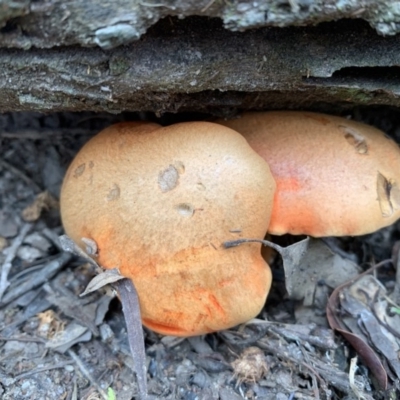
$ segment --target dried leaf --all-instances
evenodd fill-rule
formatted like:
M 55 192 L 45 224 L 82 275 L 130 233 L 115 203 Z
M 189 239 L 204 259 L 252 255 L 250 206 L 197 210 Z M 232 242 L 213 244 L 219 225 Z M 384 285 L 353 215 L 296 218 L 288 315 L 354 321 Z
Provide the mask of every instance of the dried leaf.
M 400 378 L 400 363 L 398 359 L 400 348 L 392 334 L 385 329 L 378 321 L 372 313 L 366 310 L 360 314 L 360 319 L 366 330 L 372 343 L 377 350 L 386 357 L 386 359 L 394 371 L 398 378 Z
M 320 279 L 324 280 L 325 284 L 333 288 L 353 277 L 359 273 L 359 269 L 357 265 L 349 260 L 344 258 L 337 254 L 332 253 L 328 246 L 320 240 L 307 237 L 307 238 L 287 247 L 282 247 L 276 244 L 266 240 L 250 239 L 240 239 L 223 243 L 225 248 L 235 247 L 244 243 L 254 242 L 258 242 L 277 251 L 281 255 L 285 272 L 285 276 L 286 288 L 290 298 L 296 300 L 304 300 L 304 305 L 312 305 L 316 288 Z
M 6 238 L 1 236 L 0 237 L 0 251 L 1 251 L 7 247 L 8 246 L 8 242 Z
M 107 295 L 103 295 L 97 302 L 97 306 L 98 305 L 96 310 L 95 323 L 97 326 L 101 325 L 104 321 L 106 314 L 109 310 L 109 305 L 112 299 L 112 297 Z
M 58 333 L 50 340 L 46 343 L 45 347 L 53 349 L 63 353 L 75 344 L 83 341 L 87 341 L 91 339 L 91 333 L 88 328 L 78 324 L 75 322 L 71 322 L 64 330 Z
M 97 304 L 97 302 L 87 303 L 89 304 L 83 304 L 82 300 L 78 298 L 72 293 L 68 293 L 66 289 L 62 290 L 59 289 L 55 291 L 47 284 L 43 287 L 47 293 L 47 298 L 50 302 L 58 307 L 63 313 L 76 321 L 81 325 L 87 327 L 95 336 L 99 336 L 99 331 L 95 323 Z
M 194 364 L 208 372 L 215 373 L 230 370 L 232 369 L 231 365 L 227 362 L 222 354 L 215 352 L 209 353 L 199 355 L 195 353 L 188 353 L 188 357 Z
M 120 295 L 120 299 L 123 307 L 123 311 L 127 327 L 129 345 L 134 364 L 134 368 L 137 378 L 140 400 L 148 399 L 147 378 L 146 357 L 144 340 L 139 301 L 138 295 L 135 287 L 132 281 L 128 279 L 124 279 L 117 282 L 116 286 Z
M 84 244 L 85 242 L 86 248 L 86 253 L 91 256 L 93 256 L 97 255 L 98 250 L 96 242 L 92 239 L 88 238 L 86 238 L 85 237 L 81 239 Z
M 186 340 L 186 338 L 185 337 L 169 336 L 163 336 L 160 340 L 161 343 L 168 349 L 172 348 L 177 346 Z
M 199 354 L 208 354 L 213 352 L 213 350 L 209 344 L 205 341 L 203 336 L 195 336 L 187 338 L 187 339 L 194 351 Z
M 388 375 L 380 359 L 374 350 L 370 347 L 366 341 L 359 336 L 349 331 L 345 326 L 338 314 L 340 314 L 339 304 L 340 294 L 344 288 L 352 284 L 354 280 L 345 283 L 335 289 L 329 299 L 326 311 L 327 313 L 327 317 L 330 327 L 343 335 L 346 339 L 354 348 L 364 362 L 370 369 L 372 373 L 375 377 L 381 389 L 386 390 L 388 385 Z
M 25 221 L 29 222 L 33 222 L 39 219 L 42 212 L 51 209 L 55 209 L 59 207 L 59 203 L 47 190 L 37 195 L 33 203 L 26 207 L 22 212 L 22 217 Z
M 400 315 L 397 313 L 393 313 L 393 309 L 399 310 L 398 306 L 394 307 L 388 306 L 393 303 L 388 302 L 387 297 L 377 300 L 373 305 L 373 310 L 374 314 L 392 333 L 395 332 L 398 334 L 396 336 L 399 340 L 400 330 Z
M 360 272 L 358 265 L 348 259 L 344 258 L 338 254 L 333 253 L 325 243 L 318 239 L 310 238 L 306 249 L 301 259 L 297 263 L 293 262 L 284 262 L 285 278 L 285 284 L 290 299 L 297 300 L 303 300 L 303 305 L 308 306 L 313 305 L 316 288 L 319 282 L 322 281 L 330 288 L 335 288 L 345 282 L 357 276 Z M 287 252 L 291 252 L 299 246 L 301 246 L 302 241 L 284 249 Z
M 65 252 L 71 253 L 75 255 L 83 258 L 87 261 L 92 265 L 93 265 L 99 270 L 101 270 L 100 266 L 86 253 L 77 245 L 67 235 L 60 235 L 59 238 L 60 244 L 62 248 Z M 96 251 L 97 249 L 97 244 L 96 246 Z
M 112 270 L 107 270 L 97 275 L 90 281 L 85 290 L 80 296 L 83 296 L 94 291 L 98 290 L 103 287 L 110 284 L 114 283 L 120 280 L 126 278 L 119 274 L 118 269 L 110 269 Z
M 307 238 L 285 248 L 266 240 L 254 239 L 240 239 L 232 241 L 223 242 L 223 246 L 227 249 L 246 243 L 250 243 L 255 242 L 263 244 L 265 246 L 270 247 L 276 250 L 282 256 L 284 267 L 290 271 L 298 267 L 306 252 L 309 245 L 310 239 L 308 236 Z
M 297 342 L 306 342 L 312 345 L 326 350 L 331 349 L 336 349 L 337 345 L 332 330 L 318 326 L 314 323 L 308 324 L 287 324 L 255 319 L 248 322 L 246 325 L 257 325 L 266 326 L 265 335 L 269 332 L 273 332 L 276 334 L 289 340 L 293 340 Z
M 343 291 L 347 299 L 347 303 L 351 302 L 357 308 L 352 310 L 352 315 L 357 321 L 357 326 L 363 328 L 365 334 L 368 338 L 370 345 L 374 347 L 378 352 L 384 356 L 394 372 L 400 379 L 400 364 L 397 354 L 400 353 L 400 331 L 397 329 L 399 324 L 398 316 L 390 317 L 387 313 L 388 306 L 386 289 L 373 275 L 365 275 L 352 284 L 349 288 L 345 288 Z M 390 324 L 394 326 L 393 330 Z
M 49 339 L 53 337 L 58 333 L 64 331 L 64 322 L 61 321 L 53 310 L 49 309 L 45 311 L 37 314 L 39 321 L 39 325 L 37 329 L 39 336 Z

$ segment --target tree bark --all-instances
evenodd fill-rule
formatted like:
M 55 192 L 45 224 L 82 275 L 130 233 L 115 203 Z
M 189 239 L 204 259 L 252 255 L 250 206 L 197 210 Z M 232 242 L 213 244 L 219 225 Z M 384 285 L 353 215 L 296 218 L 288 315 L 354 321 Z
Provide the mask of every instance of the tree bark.
M 316 27 L 266 28 L 239 33 L 225 30 L 218 20 L 199 18 L 167 19 L 160 22 L 138 41 L 106 51 L 100 48 L 66 47 L 46 49 L 31 48 L 27 51 L 15 49 L 0 49 L 0 112 L 33 110 L 40 111 L 152 111 L 159 114 L 167 112 L 194 111 L 223 115 L 239 109 L 298 108 L 320 109 L 326 104 L 333 104 L 339 108 L 374 104 L 399 105 L 400 41 L 399 36 L 381 37 L 363 21 L 342 21 L 322 24 Z
M 347 18 L 361 18 L 369 22 L 379 34 L 394 35 L 400 30 L 400 8 L 397 0 L 265 0 L 261 1 L 245 0 L 110 0 L 99 1 L 75 0 L 0 0 L 0 31 L 0 47 L 10 47 L 26 49 L 33 47 L 46 48 L 75 45 L 86 46 L 98 46 L 108 49 L 137 40 L 153 25 L 162 18 L 173 16 L 185 17 L 194 16 L 216 17 L 222 20 L 225 28 L 236 31 L 262 27 L 274 27 L 301 26 Z

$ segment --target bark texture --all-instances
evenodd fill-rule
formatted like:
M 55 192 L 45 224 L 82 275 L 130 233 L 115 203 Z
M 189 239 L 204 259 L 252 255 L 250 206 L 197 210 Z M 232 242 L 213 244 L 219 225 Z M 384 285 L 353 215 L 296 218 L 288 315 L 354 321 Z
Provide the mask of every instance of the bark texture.
M 43 48 L 68 45 L 97 46 L 108 49 L 137 40 L 153 25 L 161 19 L 170 16 L 177 16 L 181 18 L 192 16 L 203 16 L 220 18 L 226 28 L 235 31 L 263 27 L 281 27 L 316 24 L 321 22 L 349 18 L 360 18 L 368 21 L 377 32 L 384 35 L 395 35 L 400 29 L 400 6 L 398 0 L 237 0 L 108 0 L 102 1 L 70 0 L 0 0 L 0 27 L 4 27 L 0 35 L 0 46 L 27 49 L 32 47 Z
M 309 108 L 319 109 L 325 104 L 334 104 L 340 108 L 376 104 L 399 105 L 400 36 L 381 37 L 363 21 L 342 21 L 322 24 L 316 27 L 264 28 L 243 32 L 231 32 L 223 28 L 219 20 L 199 18 L 165 19 L 152 28 L 138 41 L 109 50 L 74 46 L 45 49 L 0 49 L 0 111 L 98 111 L 119 112 L 124 110 L 164 112 L 197 111 L 223 115 L 236 109 Z

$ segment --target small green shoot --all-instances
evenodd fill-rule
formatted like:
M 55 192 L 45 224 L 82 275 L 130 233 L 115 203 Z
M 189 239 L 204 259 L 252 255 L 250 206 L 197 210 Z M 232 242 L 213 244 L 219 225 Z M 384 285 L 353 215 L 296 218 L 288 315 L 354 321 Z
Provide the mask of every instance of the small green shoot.
M 111 387 L 109 387 L 107 393 L 108 400 L 116 400 L 116 395 L 114 391 Z

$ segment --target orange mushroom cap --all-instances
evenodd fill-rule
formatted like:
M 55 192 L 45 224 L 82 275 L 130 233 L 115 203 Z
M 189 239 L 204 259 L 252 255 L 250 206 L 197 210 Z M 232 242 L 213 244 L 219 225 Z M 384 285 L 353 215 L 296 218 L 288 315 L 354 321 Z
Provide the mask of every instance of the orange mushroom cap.
M 197 335 L 228 328 L 248 320 L 257 315 L 263 306 L 271 283 L 270 269 L 260 255 L 260 244 L 252 243 L 229 249 L 223 247 L 223 242 L 244 237 L 263 239 L 268 227 L 275 184 L 267 165 L 250 147 L 243 137 L 236 132 L 223 126 L 206 122 L 192 122 L 163 127 L 150 123 L 122 123 L 109 127 L 90 140 L 77 155 L 68 169 L 61 191 L 61 214 L 66 233 L 79 245 L 83 247 L 82 237 L 96 241 L 98 251 L 97 260 L 105 269 L 118 268 L 122 275 L 133 280 L 138 293 L 144 325 L 160 333 L 184 336 Z
M 269 232 L 276 235 L 289 234 L 307 234 L 315 237 L 332 236 L 359 235 L 370 233 L 395 222 L 400 216 L 400 150 L 396 143 L 376 128 L 342 118 L 322 114 L 306 112 L 249 112 L 236 119 L 216 121 L 243 134 L 253 149 L 267 161 L 277 184 Z

